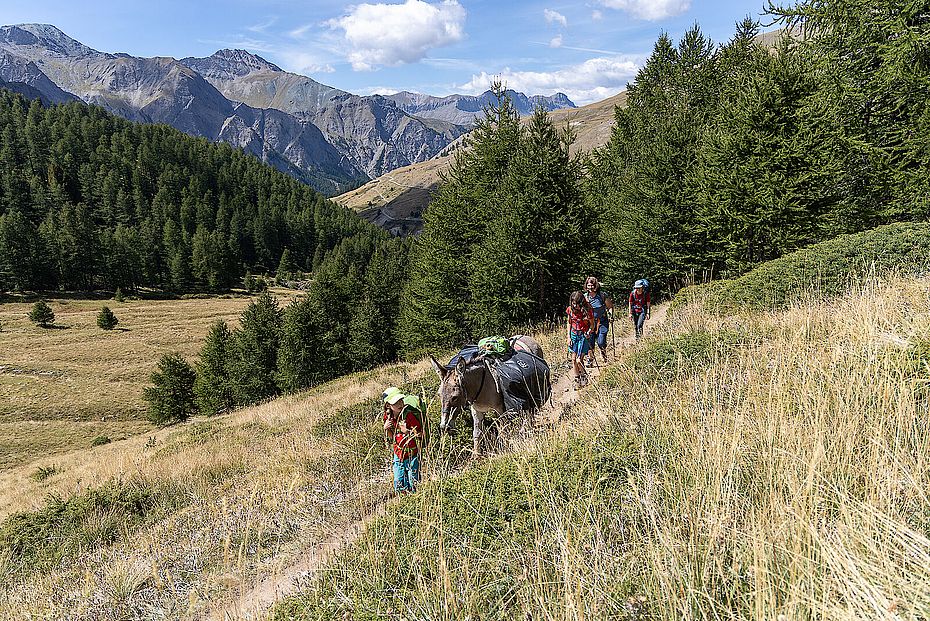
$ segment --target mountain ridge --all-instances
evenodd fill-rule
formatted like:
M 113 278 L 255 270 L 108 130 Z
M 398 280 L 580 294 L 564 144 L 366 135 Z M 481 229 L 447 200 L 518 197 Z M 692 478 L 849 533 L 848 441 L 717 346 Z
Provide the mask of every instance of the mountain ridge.
M 422 115 L 409 111 L 394 98 L 378 95 L 358 96 L 284 69 L 258 55 L 241 49 L 222 49 L 205 58 L 137 57 L 129 54 L 101 52 L 73 38 L 51 24 L 28 24 L 0 26 L 0 79 L 28 97 L 39 96 L 44 103 L 53 104 L 80 100 L 136 122 L 168 124 L 189 134 L 232 144 L 331 196 L 400 168 L 433 158 L 466 132 L 474 121 L 474 113 L 450 114 L 435 111 L 439 100 L 447 113 L 464 101 L 480 111 L 482 97 L 452 96 L 427 100 L 433 109 L 422 109 Z M 511 97 L 530 112 L 535 105 L 554 106 L 572 102 L 514 93 Z

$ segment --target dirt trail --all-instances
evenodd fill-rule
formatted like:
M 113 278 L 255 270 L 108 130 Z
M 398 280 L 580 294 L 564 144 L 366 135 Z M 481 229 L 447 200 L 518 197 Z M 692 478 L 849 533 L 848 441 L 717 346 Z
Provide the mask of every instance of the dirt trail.
M 319 542 L 296 563 L 281 567 L 232 599 L 214 604 L 208 612 L 200 618 L 206 621 L 239 621 L 263 619 L 267 617 L 271 606 L 280 599 L 297 591 L 312 573 L 323 568 L 334 554 L 344 547 L 353 543 L 376 518 L 384 514 L 387 503 L 381 502 L 371 508 L 369 513 L 342 531 Z M 554 426 L 560 421 L 564 412 L 577 401 L 585 389 L 575 390 L 571 370 L 566 370 L 552 387 L 552 399 L 537 418 L 537 426 Z M 624 349 L 635 345 L 635 335 L 630 334 L 617 341 L 617 351 L 608 346 L 608 363 L 587 369 L 592 385 L 600 375 L 602 368 L 613 362 Z M 666 320 L 668 304 L 653 306 L 651 318 L 645 325 L 645 334 Z
M 565 411 L 572 405 L 578 401 L 580 395 L 584 393 L 585 388 L 577 390 L 569 367 L 552 386 L 552 398 L 549 404 L 542 410 L 537 418 L 537 426 L 554 426 L 560 421 Z M 631 347 L 636 344 L 635 334 L 631 333 L 616 342 L 616 351 L 608 341 L 608 361 L 605 365 L 597 355 L 598 365 L 587 369 L 589 380 L 589 386 L 594 384 L 599 377 L 602 369 L 615 361 L 625 348 Z M 665 321 L 668 309 L 668 304 L 662 304 L 652 307 L 651 318 L 645 324 L 644 333 L 649 334 L 653 328 Z M 568 365 L 564 358 L 557 363 L 564 365 Z M 628 321 L 625 317 L 621 318 L 618 312 L 618 321 Z

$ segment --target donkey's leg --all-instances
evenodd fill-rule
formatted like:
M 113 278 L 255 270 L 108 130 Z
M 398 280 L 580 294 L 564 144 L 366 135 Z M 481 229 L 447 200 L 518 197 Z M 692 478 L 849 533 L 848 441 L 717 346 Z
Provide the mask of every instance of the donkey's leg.
M 481 447 L 484 441 L 486 431 L 485 420 L 485 413 L 477 411 L 472 405 L 471 409 L 473 418 L 473 456 L 478 457 L 481 451 Z

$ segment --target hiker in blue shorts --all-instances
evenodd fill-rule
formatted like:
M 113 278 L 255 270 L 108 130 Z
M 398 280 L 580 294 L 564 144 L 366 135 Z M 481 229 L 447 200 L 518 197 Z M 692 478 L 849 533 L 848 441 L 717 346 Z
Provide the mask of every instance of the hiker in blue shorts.
M 599 282 L 594 276 L 590 276 L 585 279 L 584 289 L 585 298 L 592 310 L 594 321 L 594 329 L 587 357 L 587 366 L 593 366 L 595 361 L 595 344 L 600 351 L 603 361 L 607 363 L 607 338 L 610 327 L 610 318 L 608 313 L 612 311 L 614 305 L 610 295 L 603 291 Z
M 570 303 L 566 310 L 568 321 L 567 345 L 572 354 L 572 360 L 576 389 L 587 385 L 588 381 L 583 361 L 590 348 L 593 331 L 594 321 L 591 308 L 581 291 L 576 291 L 570 295 Z

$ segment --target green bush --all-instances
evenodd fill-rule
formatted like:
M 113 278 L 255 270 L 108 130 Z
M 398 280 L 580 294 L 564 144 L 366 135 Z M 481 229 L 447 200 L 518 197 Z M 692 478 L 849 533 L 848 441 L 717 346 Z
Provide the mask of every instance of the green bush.
M 66 500 L 56 496 L 50 497 L 45 507 L 37 511 L 16 513 L 4 519 L 0 526 L 0 552 L 8 551 L 22 560 L 21 566 L 26 571 L 50 569 L 64 558 L 76 555 L 100 545 L 113 543 L 146 521 L 156 519 L 181 506 L 184 497 L 175 490 L 155 490 L 142 483 L 111 483 L 101 488 L 89 490 Z
M 115 315 L 107 306 L 103 306 L 97 316 L 96 321 L 98 327 L 106 331 L 112 330 L 119 322 L 118 318 Z
M 48 466 L 39 466 L 31 473 L 30 478 L 37 482 L 43 481 L 62 471 L 60 468 L 54 465 Z
M 94 438 L 91 442 L 91 447 L 95 447 L 107 444 L 113 441 L 107 436 L 103 435 L 99 435 Z
M 686 288 L 679 293 L 672 308 L 678 308 L 690 302 L 698 302 L 708 310 L 723 313 L 741 310 L 765 310 L 785 308 L 801 300 L 829 298 L 843 294 L 857 281 L 871 275 L 883 276 L 892 273 L 924 273 L 930 266 L 930 223 L 896 223 L 861 233 L 841 236 L 794 252 L 762 264 L 740 277 Z
M 196 411 L 194 393 L 195 371 L 179 354 L 164 354 L 158 364 L 158 369 L 150 375 L 153 386 L 144 389 L 143 398 L 148 404 L 148 419 L 155 424 L 167 424 L 185 420 Z
M 44 328 L 51 326 L 54 323 L 55 317 L 54 313 L 49 305 L 43 300 L 39 300 L 32 307 L 28 315 L 30 321 Z

